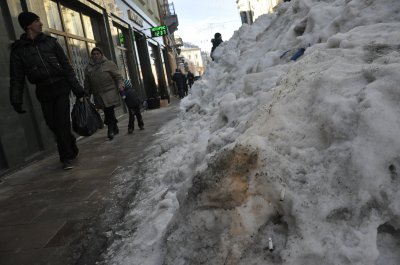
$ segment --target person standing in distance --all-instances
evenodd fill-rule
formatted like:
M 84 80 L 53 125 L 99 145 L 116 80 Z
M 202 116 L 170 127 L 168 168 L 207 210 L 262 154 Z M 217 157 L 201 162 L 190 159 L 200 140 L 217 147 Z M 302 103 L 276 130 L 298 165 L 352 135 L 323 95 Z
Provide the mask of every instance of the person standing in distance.
M 42 23 L 37 15 L 31 12 L 21 12 L 18 17 L 19 24 L 25 31 L 18 40 L 14 42 L 11 48 L 10 61 L 10 102 L 16 112 L 22 114 L 26 112 L 22 107 L 23 101 L 23 93 L 25 82 L 25 75 L 29 82 L 36 85 L 36 96 L 40 103 L 46 124 L 55 135 L 60 160 L 65 170 L 72 169 L 72 161 L 77 157 L 79 150 L 76 144 L 76 140 L 71 130 L 70 111 L 70 102 L 69 97 L 71 89 L 77 98 L 82 98 L 84 95 L 84 91 L 77 78 L 68 58 L 56 38 L 47 35 L 42 32 Z
M 214 38 L 211 40 L 212 44 L 212 48 L 211 51 L 210 56 L 214 62 L 214 60 L 213 53 L 218 46 L 223 42 L 221 34 L 217 32 L 217 33 L 214 34 Z
M 187 78 L 189 87 L 191 88 L 194 83 L 194 74 L 189 70 L 187 74 Z
M 182 99 L 184 98 L 184 77 L 180 69 L 177 68 L 175 72 L 172 77 L 173 82 L 174 81 L 178 91 L 179 98 Z

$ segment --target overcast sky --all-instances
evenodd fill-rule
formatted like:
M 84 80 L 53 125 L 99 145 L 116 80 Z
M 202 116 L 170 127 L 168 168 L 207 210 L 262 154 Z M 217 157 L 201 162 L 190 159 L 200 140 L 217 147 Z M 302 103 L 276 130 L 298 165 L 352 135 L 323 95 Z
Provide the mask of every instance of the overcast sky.
M 199 1 L 177 0 L 172 1 L 173 2 L 179 23 L 178 30 L 175 34 L 180 36 L 184 42 L 190 42 L 200 47 L 203 51 L 210 52 L 211 48 L 211 40 L 213 37 L 215 32 L 220 32 L 224 41 L 229 39 L 233 34 L 233 32 L 241 26 L 241 22 L 239 12 L 237 8 L 235 0 L 205 0 Z

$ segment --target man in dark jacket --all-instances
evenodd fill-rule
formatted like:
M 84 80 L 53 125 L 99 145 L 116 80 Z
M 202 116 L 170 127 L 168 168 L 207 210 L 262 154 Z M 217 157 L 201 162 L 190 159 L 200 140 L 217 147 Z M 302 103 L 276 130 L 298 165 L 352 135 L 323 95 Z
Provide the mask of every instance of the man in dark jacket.
M 178 90 L 179 97 L 181 100 L 184 96 L 184 77 L 180 70 L 178 69 L 177 68 L 174 74 L 173 73 L 172 80 L 174 81 L 176 86 Z
M 187 96 L 188 94 L 188 82 L 187 75 L 186 75 L 182 73 L 183 80 L 184 90 L 184 96 Z
M 191 88 L 194 83 L 194 74 L 190 71 L 188 71 L 187 76 L 188 83 L 190 88 Z
M 218 46 L 223 42 L 222 37 L 220 33 L 215 33 L 214 37 L 211 41 L 213 46 L 212 47 L 210 56 L 214 62 L 214 60 L 213 53 Z
M 36 85 L 36 95 L 41 105 L 43 114 L 47 125 L 55 135 L 60 159 L 63 165 L 63 169 L 72 169 L 72 160 L 75 159 L 79 151 L 76 144 L 76 140 L 71 131 L 70 112 L 70 105 L 69 96 L 71 89 L 77 98 L 84 97 L 84 92 L 83 88 L 79 83 L 72 67 L 62 48 L 55 38 L 46 35 L 42 33 L 42 24 L 39 17 L 35 14 L 30 12 L 22 12 L 18 17 L 18 21 L 25 32 L 12 46 L 10 58 L 10 101 L 15 111 L 21 114 L 27 112 L 22 108 L 23 100 L 23 93 L 25 82 L 25 76 L 28 78 L 29 82 Z

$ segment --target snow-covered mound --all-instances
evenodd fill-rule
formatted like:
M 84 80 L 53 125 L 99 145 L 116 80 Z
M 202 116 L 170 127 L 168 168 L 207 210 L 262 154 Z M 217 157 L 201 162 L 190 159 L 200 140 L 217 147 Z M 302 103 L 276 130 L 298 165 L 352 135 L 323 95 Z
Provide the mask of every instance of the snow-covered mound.
M 261 264 L 332 265 L 337 264 L 384 265 L 400 265 L 400 109 L 400 0 L 293 0 L 278 6 L 276 14 L 262 16 L 251 26 L 243 25 L 229 41 L 223 43 L 214 53 L 215 61 L 181 104 L 181 116 L 163 130 L 154 152 L 155 156 L 147 160 L 144 187 L 125 220 L 125 230 L 134 230 L 111 246 L 105 258 L 109 264 L 173 265 L 194 264 Z M 306 50 L 296 61 L 289 59 L 301 48 Z M 269 237 L 275 250 L 270 251 Z

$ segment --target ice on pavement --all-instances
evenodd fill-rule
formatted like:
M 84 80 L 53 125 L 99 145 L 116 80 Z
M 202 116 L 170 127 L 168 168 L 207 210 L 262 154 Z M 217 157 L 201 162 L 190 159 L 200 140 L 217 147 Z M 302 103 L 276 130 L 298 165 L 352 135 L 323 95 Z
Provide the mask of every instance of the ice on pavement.
M 230 40 L 223 43 L 215 52 L 216 61 L 209 66 L 203 78 L 195 83 L 189 96 L 182 101 L 180 116 L 163 128 L 157 141 L 154 155 L 143 162 L 146 168 L 141 190 L 124 219 L 124 228 L 133 230 L 112 244 L 105 255 L 105 264 L 173 265 L 196 264 L 323 264 L 400 265 L 400 0 L 293 0 L 279 5 L 275 14 L 261 16 L 253 25 L 243 25 Z M 302 47 L 306 52 L 295 61 L 289 59 Z M 274 242 L 274 252 L 268 249 L 268 237 Z M 280 200 L 282 189 L 285 189 L 284 201 Z

